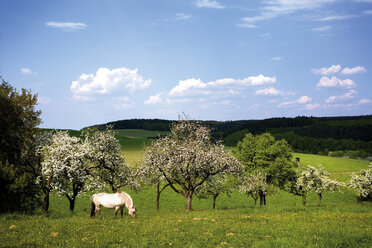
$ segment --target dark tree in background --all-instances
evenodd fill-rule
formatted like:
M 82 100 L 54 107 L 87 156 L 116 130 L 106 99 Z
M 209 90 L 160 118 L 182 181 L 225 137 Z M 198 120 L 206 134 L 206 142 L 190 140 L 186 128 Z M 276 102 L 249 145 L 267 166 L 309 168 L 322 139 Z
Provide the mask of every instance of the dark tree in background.
M 20 211 L 27 212 L 31 211 L 40 205 L 41 189 L 36 183 L 38 172 L 37 164 L 31 163 L 29 148 L 33 145 L 37 132 L 37 127 L 41 122 L 40 116 L 41 112 L 35 109 L 37 102 L 37 95 L 34 95 L 28 90 L 23 89 L 19 92 L 1 78 L 0 95 L 0 212 L 13 211 Z

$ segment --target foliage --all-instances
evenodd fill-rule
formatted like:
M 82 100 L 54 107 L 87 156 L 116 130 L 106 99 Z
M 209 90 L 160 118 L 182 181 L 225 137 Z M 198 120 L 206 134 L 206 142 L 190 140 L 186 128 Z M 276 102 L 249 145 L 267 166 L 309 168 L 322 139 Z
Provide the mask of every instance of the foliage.
M 334 191 L 339 190 L 341 186 L 344 186 L 344 184 L 337 181 L 338 180 L 333 180 L 328 177 L 329 173 L 323 169 L 323 168 L 320 164 L 318 169 L 308 165 L 306 170 L 302 171 L 301 175 L 298 177 L 296 185 L 299 190 L 303 192 L 303 204 L 306 205 L 306 194 L 310 192 L 316 192 L 319 196 L 318 206 L 320 203 L 323 191 Z
M 244 176 L 239 180 L 241 180 L 241 184 L 239 186 L 239 191 L 247 195 L 251 195 L 251 196 L 254 200 L 256 206 L 257 199 L 267 194 L 268 188 L 268 186 L 266 182 L 266 175 L 259 171 L 256 171 Z M 262 202 L 259 203 L 262 205 Z
M 361 170 L 358 175 L 354 174 L 349 184 L 350 187 L 355 188 L 357 189 L 359 197 L 362 200 L 372 200 L 372 162 L 369 166 L 369 168 L 365 170 Z
M 219 174 L 209 177 L 205 182 L 205 183 L 198 187 L 195 192 L 199 199 L 200 198 L 209 198 L 211 195 L 213 199 L 213 209 L 215 209 L 216 204 L 216 200 L 219 195 L 224 193 L 229 196 L 237 186 L 238 185 L 238 181 L 236 177 L 234 175 L 225 173 L 226 174 Z
M 76 197 L 82 191 L 86 190 L 86 181 L 90 179 L 88 170 L 87 169 L 87 160 L 90 150 L 89 144 L 87 142 L 79 143 L 80 139 L 76 137 L 70 137 L 66 131 L 58 131 L 51 137 L 50 145 L 43 148 L 44 161 L 42 163 L 42 173 L 46 180 L 50 181 L 50 185 L 60 193 L 65 195 L 68 199 L 70 203 L 70 210 L 73 211 Z M 92 182 L 96 182 L 93 179 Z
M 90 180 L 101 183 L 100 188 L 105 188 L 105 184 L 108 184 L 113 192 L 117 192 L 122 187 L 130 185 L 134 187 L 137 186 L 133 176 L 132 170 L 125 164 L 125 159 L 121 155 L 121 149 L 119 141 L 115 137 L 115 133 L 109 128 L 103 132 L 97 131 L 87 138 L 89 157 L 91 164 L 89 167 L 89 174 L 92 178 Z
M 37 131 L 37 127 L 41 122 L 39 117 L 41 112 L 34 109 L 37 103 L 37 95 L 33 95 L 30 91 L 23 89 L 19 92 L 6 82 L 0 77 L 2 82 L 0 86 L 0 163 L 0 212 L 11 211 L 23 211 L 28 212 L 34 210 L 41 202 L 41 190 L 35 182 L 37 166 L 28 159 L 35 155 L 30 153 L 29 147 L 33 144 Z
M 236 157 L 245 167 L 247 172 L 252 172 L 258 170 L 262 171 L 266 176 L 267 183 L 275 185 L 281 188 L 285 187 L 287 183 L 295 178 L 294 164 L 292 160 L 292 149 L 285 140 L 280 140 L 276 141 L 274 137 L 268 133 L 266 133 L 259 135 L 254 135 L 250 133 L 245 136 L 245 137 L 237 146 L 233 151 L 233 152 Z
M 190 211 L 191 205 L 192 197 L 196 189 L 204 183 L 210 177 L 222 173 L 239 171 L 241 167 L 237 161 L 227 152 L 222 144 L 216 144 L 211 141 L 209 129 L 197 123 L 189 121 L 180 121 L 172 125 L 171 130 L 171 134 L 165 137 L 158 139 L 152 146 L 147 149 L 144 162 L 144 165 L 152 168 L 157 173 L 162 175 L 172 189 L 176 192 L 183 195 L 186 199 L 186 208 Z

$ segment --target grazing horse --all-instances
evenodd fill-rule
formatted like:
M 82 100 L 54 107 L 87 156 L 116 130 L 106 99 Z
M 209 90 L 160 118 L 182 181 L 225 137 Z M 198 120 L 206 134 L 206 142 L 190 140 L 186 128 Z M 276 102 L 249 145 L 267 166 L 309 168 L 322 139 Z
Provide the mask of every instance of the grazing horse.
M 128 213 L 132 218 L 136 218 L 136 209 L 131 198 L 127 193 L 123 192 L 119 192 L 117 193 L 112 193 L 114 194 L 106 193 L 100 193 L 94 194 L 91 198 L 91 218 L 95 218 L 95 212 L 99 211 L 98 212 L 100 219 L 102 219 L 100 211 L 100 207 L 101 205 L 107 208 L 115 208 L 115 214 L 114 216 L 115 218 L 120 208 L 121 212 L 121 217 L 123 217 L 123 212 L 124 204 L 127 209 L 128 209 Z

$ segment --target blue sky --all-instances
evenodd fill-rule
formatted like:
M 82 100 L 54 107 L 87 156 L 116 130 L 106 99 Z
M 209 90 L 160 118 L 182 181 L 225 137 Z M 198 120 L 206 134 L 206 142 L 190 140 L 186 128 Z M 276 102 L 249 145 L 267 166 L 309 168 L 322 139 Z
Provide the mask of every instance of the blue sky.
M 79 129 L 90 125 L 131 118 L 153 118 L 176 119 L 183 111 L 193 119 L 212 120 L 262 119 L 271 117 L 318 116 L 336 116 L 372 114 L 372 0 L 151 0 L 126 1 L 122 0 L 43 0 L 0 0 L 0 75 L 18 89 L 26 88 L 39 95 L 38 109 L 42 110 L 42 127 Z

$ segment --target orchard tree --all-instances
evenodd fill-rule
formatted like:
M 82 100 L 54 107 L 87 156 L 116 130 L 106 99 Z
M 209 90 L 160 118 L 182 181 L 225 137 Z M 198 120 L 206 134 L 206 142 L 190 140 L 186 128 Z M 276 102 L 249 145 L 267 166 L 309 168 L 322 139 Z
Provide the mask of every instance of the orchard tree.
M 206 181 L 206 182 L 196 189 L 196 195 L 200 198 L 208 198 L 212 195 L 213 202 L 212 206 L 214 210 L 216 205 L 216 200 L 219 195 L 225 193 L 230 197 L 230 195 L 237 185 L 237 181 L 235 177 L 226 173 L 224 174 L 219 174 L 209 177 Z
M 239 186 L 239 191 L 245 194 L 249 195 L 254 199 L 255 205 L 256 207 L 257 199 L 260 198 L 260 206 L 261 206 L 266 203 L 265 202 L 265 194 L 266 196 L 268 190 L 268 186 L 266 182 L 266 175 L 259 171 L 255 171 L 242 177 L 241 178 L 241 183 Z
M 233 151 L 233 153 L 238 160 L 245 166 L 245 170 L 248 174 L 256 171 L 260 171 L 266 175 L 266 183 L 273 185 L 285 190 L 291 181 L 295 181 L 296 175 L 294 168 L 294 163 L 292 160 L 292 149 L 284 139 L 280 140 L 276 140 L 271 134 L 267 133 L 259 135 L 255 135 L 248 133 L 242 141 L 238 142 L 237 146 Z M 266 195 L 263 195 L 263 201 L 266 202 Z
M 88 168 L 91 177 L 96 183 L 100 183 L 104 184 L 98 187 L 103 188 L 105 184 L 108 184 L 113 192 L 117 192 L 121 188 L 129 185 L 133 187 L 138 187 L 134 179 L 134 175 L 130 167 L 125 164 L 125 159 L 121 155 L 121 149 L 120 144 L 116 138 L 113 130 L 109 127 L 105 132 L 96 132 L 91 135 L 87 134 L 88 144 L 89 149 L 88 151 L 91 164 Z
M 162 175 L 172 189 L 186 198 L 186 210 L 192 210 L 192 198 L 196 189 L 204 183 L 210 177 L 221 173 L 225 173 L 239 171 L 241 167 L 237 160 L 226 151 L 223 145 L 219 143 L 213 143 L 211 139 L 209 129 L 195 122 L 189 121 L 180 121 L 171 126 L 171 131 L 170 135 L 159 139 L 151 146 L 148 149 L 145 156 L 144 164 L 153 169 L 153 171 Z
M 359 199 L 364 200 L 362 201 L 372 200 L 372 162 L 367 170 L 361 170 L 359 174 L 360 175 L 353 175 L 351 181 L 350 179 L 349 187 L 357 189 L 358 193 Z
M 75 199 L 79 193 L 85 190 L 86 181 L 89 180 L 89 174 L 87 169 L 87 165 L 89 150 L 89 144 L 86 142 L 79 143 L 80 139 L 76 137 L 70 137 L 66 131 L 58 131 L 51 137 L 50 145 L 43 148 L 44 161 L 42 163 L 42 172 L 43 176 L 47 182 L 50 182 L 50 187 L 54 188 L 60 193 L 65 195 L 69 201 L 70 205 L 70 210 L 73 211 L 75 204 Z
M 302 201 L 304 206 L 306 203 L 306 194 L 310 192 L 316 192 L 318 195 L 318 206 L 320 205 L 322 198 L 322 193 L 325 191 L 334 191 L 339 190 L 341 186 L 344 186 L 344 184 L 337 181 L 338 180 L 333 180 L 328 177 L 329 173 L 323 169 L 323 168 L 320 164 L 318 169 L 309 165 L 308 165 L 306 170 L 304 170 L 298 178 L 296 183 L 297 187 L 302 193 Z
M 145 162 L 138 166 L 137 169 L 136 176 L 140 182 L 146 185 L 156 185 L 157 190 L 156 197 L 156 210 L 159 210 L 160 206 L 160 196 L 163 191 L 170 185 L 163 175 L 160 171 L 153 167 L 153 165 L 152 161 L 148 161 L 148 160 L 150 156 L 145 156 Z M 147 153 L 155 152 L 157 152 L 152 150 L 156 147 L 154 146 L 148 148 Z
M 41 201 L 41 188 L 35 183 L 37 175 L 34 173 L 36 165 L 25 158 L 31 156 L 29 147 L 33 144 L 38 131 L 37 127 L 41 122 L 40 116 L 41 112 L 35 109 L 37 102 L 37 95 L 32 94 L 29 90 L 23 89 L 19 92 L 6 82 L 0 77 L 0 159 L 0 212 L 11 211 L 21 211 L 30 212 L 40 205 Z

